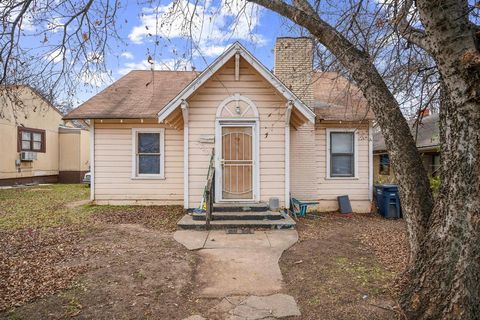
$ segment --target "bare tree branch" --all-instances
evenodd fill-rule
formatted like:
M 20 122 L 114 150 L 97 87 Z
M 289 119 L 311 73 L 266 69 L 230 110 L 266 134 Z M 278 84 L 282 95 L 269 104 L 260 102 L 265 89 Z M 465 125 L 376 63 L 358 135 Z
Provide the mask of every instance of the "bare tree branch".
M 416 28 L 411 25 L 411 21 L 408 21 L 408 16 L 415 0 L 405 0 L 398 10 L 398 12 L 394 18 L 393 23 L 396 29 L 404 38 L 427 51 L 431 49 L 426 36 L 425 31 L 418 28 Z M 397 11 L 397 8 L 400 4 L 400 0 L 395 0 L 394 4 L 395 8 L 394 12 Z

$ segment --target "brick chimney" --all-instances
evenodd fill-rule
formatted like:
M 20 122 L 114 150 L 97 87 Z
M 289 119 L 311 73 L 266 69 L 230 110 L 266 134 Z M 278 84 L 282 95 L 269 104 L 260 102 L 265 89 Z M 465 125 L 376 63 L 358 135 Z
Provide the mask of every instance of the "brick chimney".
M 312 85 L 313 63 L 313 42 L 311 38 L 305 37 L 300 37 L 296 38 L 290 37 L 281 37 L 276 40 L 275 50 L 274 73 L 281 81 L 307 105 L 313 108 L 313 92 Z

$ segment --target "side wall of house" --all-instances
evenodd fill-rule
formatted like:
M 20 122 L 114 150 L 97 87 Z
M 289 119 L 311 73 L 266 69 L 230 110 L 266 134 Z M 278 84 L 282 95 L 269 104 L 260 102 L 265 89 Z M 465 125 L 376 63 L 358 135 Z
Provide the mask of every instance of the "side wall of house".
M 319 206 L 310 208 L 322 211 L 334 211 L 338 210 L 337 196 L 348 195 L 352 205 L 353 212 L 370 212 L 371 207 L 369 181 L 369 138 L 368 125 L 339 124 L 318 123 L 315 125 L 314 140 L 314 145 L 308 146 L 310 139 L 300 131 L 291 130 L 292 151 L 291 158 L 295 160 L 294 150 L 304 148 L 310 148 L 315 157 L 315 164 L 312 166 L 305 166 L 300 159 L 291 163 L 291 169 L 292 175 L 291 179 L 292 191 L 292 196 L 304 200 L 312 200 L 319 201 Z M 331 178 L 327 176 L 327 155 L 329 151 L 327 144 L 327 129 L 357 129 L 357 151 L 357 165 L 358 171 L 355 178 Z M 306 188 L 299 188 L 295 180 L 298 176 L 302 177 L 310 175 L 310 178 L 308 186 L 309 190 L 304 191 Z M 313 190 L 313 196 L 310 190 Z
M 23 103 L 22 108 L 5 97 L 1 98 L 3 116 L 0 120 L 0 185 L 10 185 L 19 183 L 38 182 L 54 182 L 57 180 L 59 160 L 59 144 L 58 135 L 59 125 L 63 123 L 62 119 L 62 115 L 51 107 L 40 97 L 25 87 L 20 93 L 19 98 Z M 45 130 L 46 148 L 46 153 L 37 153 L 37 160 L 29 161 L 22 161 L 18 167 L 16 160 L 20 159 L 20 154 L 17 149 L 18 139 L 18 126 L 23 127 Z
M 89 155 L 90 151 L 89 146 L 89 132 L 86 130 L 82 130 L 74 128 L 61 128 L 59 132 L 59 148 L 60 152 L 59 159 L 59 183 L 80 183 L 82 180 L 84 175 L 89 169 Z
M 89 131 L 85 130 L 81 130 L 80 145 L 80 170 L 83 171 L 89 171 L 90 169 L 90 135 Z
M 316 187 L 317 179 L 315 178 L 317 174 L 313 168 L 317 165 L 315 153 L 315 140 L 316 138 L 315 125 L 311 123 L 306 123 L 296 129 L 292 127 L 290 129 L 290 192 L 292 196 L 298 199 L 317 199 L 317 189 Z
M 183 204 L 183 132 L 161 124 L 157 124 L 155 120 L 143 123 L 125 120 L 121 123 L 117 121 L 106 121 L 101 122 L 97 120 L 95 124 L 94 135 L 94 155 L 95 159 L 94 178 L 95 202 L 101 204 L 141 204 L 145 205 L 152 204 Z M 164 157 L 165 163 L 164 171 L 165 179 L 132 179 L 132 128 L 165 128 L 165 153 Z
M 239 80 L 235 81 L 235 69 L 234 58 L 228 62 L 195 93 L 189 100 L 189 207 L 191 208 L 199 206 L 205 185 L 211 151 L 214 146 L 213 141 L 215 134 L 215 124 L 217 108 L 226 98 L 235 94 L 240 94 L 252 100 L 258 109 L 260 120 L 259 145 L 260 195 L 260 201 L 267 201 L 271 197 L 279 197 L 280 205 L 284 207 L 285 181 L 285 110 L 286 100 L 277 93 L 268 82 L 253 69 L 248 63 L 241 59 L 240 64 L 240 75 Z M 211 143 L 205 143 L 208 139 Z

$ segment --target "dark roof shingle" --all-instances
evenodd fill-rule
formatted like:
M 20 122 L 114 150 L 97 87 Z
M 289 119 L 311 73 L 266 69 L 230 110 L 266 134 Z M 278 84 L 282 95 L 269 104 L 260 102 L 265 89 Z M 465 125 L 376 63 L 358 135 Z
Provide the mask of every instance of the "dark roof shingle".
M 64 119 L 89 119 L 146 118 L 155 118 L 160 110 L 197 76 L 199 72 L 189 71 L 159 71 L 135 70 L 124 76 L 105 89 L 88 100 L 65 116 Z
M 112 119 L 145 118 L 155 118 L 160 110 L 175 97 L 194 79 L 198 76 L 199 72 L 189 71 L 153 71 L 135 70 L 127 74 L 99 93 L 94 96 L 66 115 L 63 119 Z M 373 113 L 368 110 L 366 102 L 359 90 L 345 78 L 333 72 L 316 72 L 313 77 L 314 103 L 315 114 L 319 119 L 327 120 L 357 121 L 374 119 Z
M 313 77 L 314 103 L 314 109 L 318 118 L 322 120 L 349 121 L 373 120 L 374 116 L 373 112 L 369 110 L 368 105 L 360 90 L 351 82 L 344 77 L 335 72 L 316 72 Z
M 417 141 L 417 148 L 421 150 L 432 149 L 438 149 L 440 144 L 439 125 L 439 114 L 432 114 L 432 115 L 424 117 L 418 125 L 418 132 L 416 129 L 416 120 L 408 121 L 409 126 L 412 134 Z M 379 152 L 386 151 L 385 142 L 380 130 L 376 130 L 373 135 L 373 139 L 374 151 Z

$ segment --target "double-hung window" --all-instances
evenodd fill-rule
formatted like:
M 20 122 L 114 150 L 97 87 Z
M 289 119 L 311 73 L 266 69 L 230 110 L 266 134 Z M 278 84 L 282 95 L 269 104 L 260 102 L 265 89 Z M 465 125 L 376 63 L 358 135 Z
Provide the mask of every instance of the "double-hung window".
M 329 177 L 334 178 L 351 177 L 355 177 L 356 174 L 355 169 L 355 163 L 356 159 L 355 154 L 355 131 L 329 131 Z
M 132 129 L 133 151 L 133 161 L 132 174 L 133 178 L 155 178 L 160 179 L 164 178 L 164 129 L 160 128 L 148 128 L 146 129 Z
M 22 127 L 18 127 L 18 152 L 23 151 L 27 151 L 40 152 L 44 153 L 46 151 L 45 134 L 45 130 L 26 128 Z

